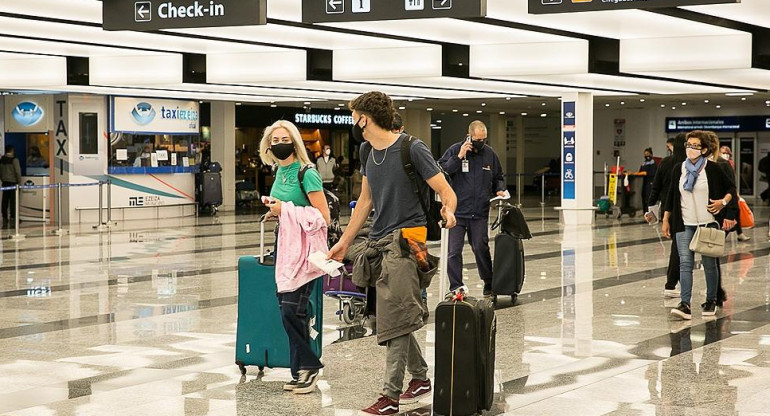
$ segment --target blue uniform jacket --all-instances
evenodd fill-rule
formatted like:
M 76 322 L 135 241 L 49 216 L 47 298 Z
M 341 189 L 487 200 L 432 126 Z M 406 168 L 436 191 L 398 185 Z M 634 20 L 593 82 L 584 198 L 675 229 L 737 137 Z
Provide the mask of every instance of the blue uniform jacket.
M 478 154 L 470 150 L 466 156 L 469 162 L 469 173 L 462 172 L 462 161 L 457 157 L 464 141 L 451 146 L 438 162 L 451 178 L 451 185 L 457 196 L 458 202 L 455 217 L 467 219 L 488 218 L 490 206 L 489 200 L 499 191 L 506 190 L 504 175 L 500 161 L 494 150 L 486 145 Z

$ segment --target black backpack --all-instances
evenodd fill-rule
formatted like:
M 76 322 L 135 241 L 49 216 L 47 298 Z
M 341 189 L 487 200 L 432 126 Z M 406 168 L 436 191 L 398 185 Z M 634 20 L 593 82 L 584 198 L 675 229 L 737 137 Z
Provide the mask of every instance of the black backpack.
M 441 224 L 443 220 L 441 213 L 442 204 L 433 189 L 428 187 L 429 200 L 427 204 L 423 194 L 419 186 L 420 181 L 425 182 L 425 180 L 418 175 L 411 160 L 411 147 L 417 139 L 411 135 L 402 141 L 401 150 L 401 156 L 403 168 L 406 174 L 411 182 L 413 191 L 419 201 L 427 220 L 427 241 L 440 241 L 441 237 Z M 364 151 L 365 159 L 363 162 L 365 167 L 368 160 L 368 152 Z M 449 181 L 448 177 L 439 164 L 437 164 L 439 169 Z
M 340 239 L 343 234 L 339 219 L 340 217 L 340 202 L 338 197 L 330 191 L 324 188 L 323 190 L 329 209 L 331 222 L 328 226 L 328 235 L 327 239 L 329 248 L 333 247 Z M 298 172 L 298 179 L 300 188 L 305 197 L 310 201 L 307 193 L 305 190 L 303 182 L 306 171 L 314 167 L 311 165 L 303 165 Z

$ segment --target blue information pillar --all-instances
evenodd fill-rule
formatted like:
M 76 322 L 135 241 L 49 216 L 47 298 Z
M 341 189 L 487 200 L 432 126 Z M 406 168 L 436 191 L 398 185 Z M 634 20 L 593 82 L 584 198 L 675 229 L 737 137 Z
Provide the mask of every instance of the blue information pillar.
M 562 127 L 562 167 L 561 172 L 562 194 L 562 203 L 560 209 L 562 213 L 562 221 L 566 224 L 591 224 L 593 220 L 593 98 L 591 93 L 570 93 L 562 96 L 562 115 L 561 119 Z

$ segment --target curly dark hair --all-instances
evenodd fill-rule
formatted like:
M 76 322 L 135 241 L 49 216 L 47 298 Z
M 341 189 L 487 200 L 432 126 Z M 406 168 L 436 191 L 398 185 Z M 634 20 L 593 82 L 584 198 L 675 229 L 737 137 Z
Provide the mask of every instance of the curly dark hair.
M 689 140 L 691 138 L 696 138 L 700 140 L 702 148 L 708 151 L 703 155 L 706 157 L 710 156 L 714 148 L 713 140 L 714 133 L 708 131 L 700 130 L 694 130 L 686 134 L 686 140 Z
M 380 127 L 389 131 L 394 121 L 394 116 L 396 112 L 391 98 L 384 93 L 375 91 L 365 93 L 349 102 L 348 106 L 350 110 L 363 114 L 369 117 Z

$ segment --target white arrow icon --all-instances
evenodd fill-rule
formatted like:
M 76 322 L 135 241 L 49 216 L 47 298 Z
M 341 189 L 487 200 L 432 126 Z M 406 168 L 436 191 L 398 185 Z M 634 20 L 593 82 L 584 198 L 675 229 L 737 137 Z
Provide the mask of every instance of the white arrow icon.
M 341 5 L 342 4 L 342 0 L 329 0 L 329 5 L 335 10 L 337 10 L 337 5 Z
M 149 9 L 145 9 L 145 5 L 141 5 L 137 12 L 142 19 L 144 19 L 146 14 L 149 13 Z

